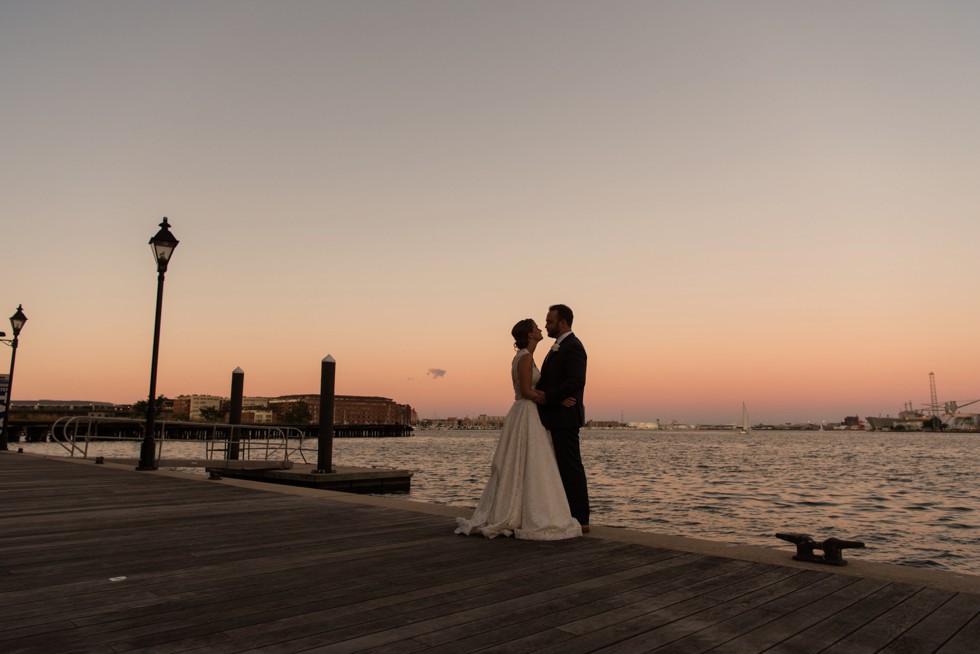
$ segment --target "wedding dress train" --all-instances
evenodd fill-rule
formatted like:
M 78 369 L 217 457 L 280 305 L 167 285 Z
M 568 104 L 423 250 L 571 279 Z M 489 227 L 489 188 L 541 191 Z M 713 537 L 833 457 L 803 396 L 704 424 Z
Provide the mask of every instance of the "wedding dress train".
M 458 518 L 455 533 L 467 535 L 478 534 L 491 538 L 501 535 L 530 540 L 557 540 L 582 536 L 582 527 L 571 516 L 559 473 L 550 436 L 541 423 L 535 402 L 521 397 L 516 365 L 522 356 L 530 356 L 527 350 L 523 349 L 516 354 L 512 364 L 512 376 L 515 392 L 515 401 L 505 419 L 492 463 L 490 476 L 478 505 L 471 518 Z M 532 361 L 532 384 L 538 383 L 539 371 Z

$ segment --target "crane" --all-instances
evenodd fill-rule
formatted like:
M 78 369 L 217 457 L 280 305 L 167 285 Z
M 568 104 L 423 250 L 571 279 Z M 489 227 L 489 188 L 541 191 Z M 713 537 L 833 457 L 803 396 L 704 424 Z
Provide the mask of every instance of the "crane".
M 934 372 L 929 372 L 930 388 L 930 403 L 922 407 L 928 410 L 929 415 L 937 417 L 940 416 L 940 406 L 937 393 Z M 951 401 L 945 402 L 942 406 L 943 412 L 947 415 L 954 415 L 961 409 L 976 403 L 980 402 L 980 398 L 966 403 L 961 404 L 955 401 Z M 907 407 L 911 409 L 913 403 L 909 402 Z
M 945 404 L 945 410 L 947 414 L 952 415 L 957 413 L 961 409 L 967 406 L 980 402 L 980 398 L 966 403 L 960 404 L 955 401 L 950 401 Z
M 930 388 L 930 397 L 931 401 L 930 406 L 930 412 L 932 416 L 937 416 L 939 412 L 939 406 L 934 372 L 929 372 Z

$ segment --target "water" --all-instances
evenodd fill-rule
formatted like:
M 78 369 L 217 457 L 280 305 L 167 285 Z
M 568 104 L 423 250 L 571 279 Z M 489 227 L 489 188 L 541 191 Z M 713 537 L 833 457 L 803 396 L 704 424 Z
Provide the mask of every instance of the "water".
M 759 545 L 793 551 L 793 546 L 773 537 L 776 531 L 801 531 L 821 540 L 830 536 L 865 541 L 868 549 L 847 551 L 844 557 L 980 574 L 980 434 L 760 431 L 743 435 L 727 432 L 582 431 L 582 452 L 590 484 L 592 523 L 734 543 Z M 491 431 L 430 431 L 419 431 L 411 438 L 335 439 L 334 462 L 340 465 L 392 467 L 415 470 L 410 500 L 474 507 L 483 489 L 498 434 Z M 138 444 L 129 443 L 94 443 L 90 455 L 138 456 Z M 202 443 L 167 443 L 166 457 L 204 457 Z M 54 453 L 54 444 L 24 444 L 25 451 Z

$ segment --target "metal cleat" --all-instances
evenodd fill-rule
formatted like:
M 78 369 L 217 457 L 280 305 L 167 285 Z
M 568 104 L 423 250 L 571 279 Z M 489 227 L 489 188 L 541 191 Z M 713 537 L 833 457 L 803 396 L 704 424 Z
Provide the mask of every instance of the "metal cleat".
M 865 548 L 865 543 L 858 541 L 844 540 L 832 537 L 820 542 L 815 541 L 809 534 L 797 533 L 775 533 L 776 537 L 795 544 L 798 548 L 793 560 L 842 566 L 847 563 L 842 556 L 843 549 L 850 548 Z M 815 554 L 814 549 L 823 550 L 823 555 Z

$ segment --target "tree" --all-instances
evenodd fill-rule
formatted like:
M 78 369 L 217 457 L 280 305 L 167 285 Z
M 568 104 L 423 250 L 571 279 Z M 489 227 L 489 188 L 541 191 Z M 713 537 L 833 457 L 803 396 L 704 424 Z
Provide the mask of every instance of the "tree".
M 132 414 L 138 418 L 142 418 L 146 417 L 148 405 L 148 400 L 141 400 L 136 402 L 132 406 Z M 159 415 L 163 412 L 165 404 L 168 400 L 165 396 L 161 394 L 156 398 L 155 405 L 155 415 Z
M 199 412 L 202 420 L 206 422 L 219 422 L 223 421 L 223 414 L 219 409 L 211 407 L 202 407 Z
M 282 415 L 282 420 L 287 424 L 311 424 L 313 417 L 312 412 L 309 405 L 305 402 L 293 402 Z

